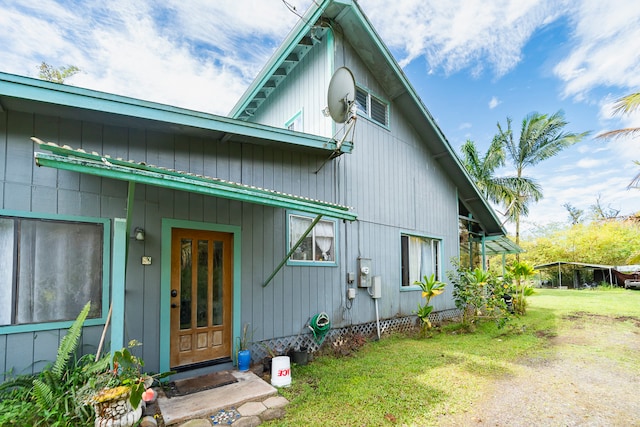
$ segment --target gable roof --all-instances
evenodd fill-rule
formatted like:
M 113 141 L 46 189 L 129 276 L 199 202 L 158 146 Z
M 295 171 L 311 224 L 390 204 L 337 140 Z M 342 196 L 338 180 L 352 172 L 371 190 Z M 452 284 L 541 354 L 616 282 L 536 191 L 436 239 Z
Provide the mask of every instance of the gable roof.
M 505 231 L 495 213 L 477 188 L 444 135 L 389 50 L 383 42 L 355 0 L 316 0 L 260 72 L 256 78 L 230 112 L 231 117 L 246 121 L 260 105 L 286 77 L 311 47 L 321 39 L 327 31 L 327 26 L 338 27 L 383 88 L 388 97 L 412 125 L 433 154 L 433 157 L 447 173 L 457 187 L 459 200 L 467 212 L 459 212 L 463 215 L 472 214 L 486 235 L 506 235 Z

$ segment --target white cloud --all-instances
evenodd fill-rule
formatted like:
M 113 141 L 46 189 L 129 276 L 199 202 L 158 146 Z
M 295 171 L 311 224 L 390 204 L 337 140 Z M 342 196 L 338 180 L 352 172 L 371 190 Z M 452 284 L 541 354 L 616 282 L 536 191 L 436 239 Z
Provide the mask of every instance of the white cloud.
M 489 102 L 488 107 L 489 105 L 489 109 L 493 109 L 499 105 L 501 103 L 496 96 L 493 96 Z
M 37 76 L 37 66 L 43 61 L 55 66 L 76 65 L 83 71 L 68 81 L 74 85 L 219 114 L 226 114 L 234 104 L 273 51 L 299 18 L 288 10 L 283 3 L 242 0 L 219 2 L 170 2 L 159 5 L 151 0 L 118 0 L 107 2 L 92 0 L 83 2 L 82 7 L 69 7 L 45 0 L 32 8 L 18 4 L 3 5 L 0 17 L 0 63 L 3 71 L 22 75 Z M 296 1 L 299 10 L 304 11 L 311 1 Z
M 587 169 L 596 168 L 603 164 L 604 163 L 602 159 L 588 158 L 584 158 L 579 160 L 576 164 L 577 168 Z
M 640 50 L 640 2 L 624 0 L 615 0 L 607 2 L 596 0 L 587 0 L 580 2 L 576 2 L 568 16 L 573 26 L 571 53 L 554 68 L 554 73 L 565 83 L 564 96 L 572 96 L 582 100 L 594 87 L 601 86 L 632 88 L 640 87 L 640 75 L 637 71 L 640 67 L 640 58 L 637 54 Z
M 401 0 L 394 3 L 394 7 L 390 7 L 387 1 L 378 0 L 360 3 L 362 7 L 380 32 L 387 44 L 402 51 L 404 57 L 399 63 L 403 66 L 421 56 L 425 56 L 430 68 L 442 68 L 447 74 L 468 68 L 474 75 L 481 75 L 487 65 L 492 68 L 496 76 L 502 76 L 516 66 L 521 59 L 521 50 L 536 29 L 554 20 L 563 10 L 556 2 L 549 0 L 545 1 L 527 0 L 500 0 L 489 2 L 477 0 L 438 2 L 427 2 L 419 0 Z

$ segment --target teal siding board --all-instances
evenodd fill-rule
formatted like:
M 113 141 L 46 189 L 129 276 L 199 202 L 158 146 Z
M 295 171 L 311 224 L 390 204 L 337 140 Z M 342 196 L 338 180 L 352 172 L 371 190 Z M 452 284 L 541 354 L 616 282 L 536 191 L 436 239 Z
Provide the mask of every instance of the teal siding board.
M 4 382 L 7 378 L 7 375 L 10 368 L 8 367 L 6 358 L 7 352 L 7 345 L 8 335 L 0 335 L 0 382 Z
M 14 375 L 28 375 L 33 373 L 34 361 L 34 347 L 35 333 L 31 332 L 26 332 L 24 333 L 11 334 L 6 336 L 7 342 L 5 355 L 6 359 L 6 366 L 4 371 L 11 369 Z M 53 353 L 53 358 L 55 358 L 55 353 Z M 57 344 L 55 348 L 57 350 Z

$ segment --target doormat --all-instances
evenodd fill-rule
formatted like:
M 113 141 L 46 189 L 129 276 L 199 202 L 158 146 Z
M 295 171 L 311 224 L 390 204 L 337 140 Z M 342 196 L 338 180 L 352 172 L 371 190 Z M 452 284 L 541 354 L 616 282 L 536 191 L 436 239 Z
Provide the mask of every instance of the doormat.
M 168 398 L 186 395 L 235 383 L 238 380 L 229 372 L 225 371 L 223 372 L 216 372 L 193 378 L 184 379 L 170 382 L 165 391 Z

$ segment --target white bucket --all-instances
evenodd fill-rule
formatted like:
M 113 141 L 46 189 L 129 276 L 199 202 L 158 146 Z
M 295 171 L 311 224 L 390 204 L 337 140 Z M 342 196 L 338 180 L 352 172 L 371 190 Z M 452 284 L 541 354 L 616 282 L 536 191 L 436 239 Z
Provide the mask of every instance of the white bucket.
M 278 387 L 285 387 L 291 385 L 291 379 L 290 360 L 289 356 L 277 356 L 272 359 L 271 378 L 271 385 Z

